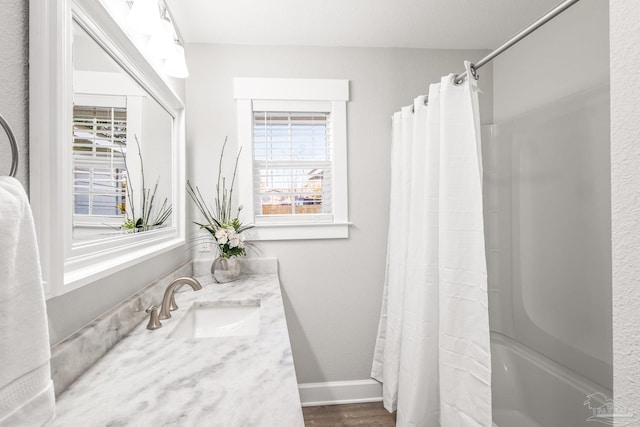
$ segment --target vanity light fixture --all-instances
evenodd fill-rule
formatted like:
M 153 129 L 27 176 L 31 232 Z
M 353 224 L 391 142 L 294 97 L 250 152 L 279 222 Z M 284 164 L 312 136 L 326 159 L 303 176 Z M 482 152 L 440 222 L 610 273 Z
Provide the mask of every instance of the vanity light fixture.
M 147 45 L 146 46 L 146 50 L 149 55 L 155 58 L 166 59 L 173 55 L 175 36 L 173 26 L 167 17 L 163 17 L 160 30 L 151 36 Z
M 151 36 L 161 31 L 162 27 L 157 0 L 134 0 L 126 20 L 126 24 L 130 30 L 135 33 Z
M 163 70 L 167 75 L 178 78 L 185 78 L 189 75 L 186 63 L 184 48 L 177 40 L 174 45 L 174 54 L 166 59 L 163 68 Z
M 126 20 L 129 32 L 150 36 L 147 43 L 142 45 L 142 49 L 147 56 L 158 59 L 165 59 L 162 70 L 167 75 L 178 78 L 185 78 L 189 75 L 186 63 L 183 44 L 184 40 L 179 31 L 168 7 L 164 0 L 134 0 Z

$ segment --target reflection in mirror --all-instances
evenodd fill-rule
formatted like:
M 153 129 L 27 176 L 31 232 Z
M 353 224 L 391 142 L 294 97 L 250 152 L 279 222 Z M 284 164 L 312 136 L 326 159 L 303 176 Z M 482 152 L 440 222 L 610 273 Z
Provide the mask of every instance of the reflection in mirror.
M 73 243 L 113 238 L 133 233 L 169 227 L 172 223 L 172 155 L 173 117 L 96 42 L 78 23 L 74 22 L 72 51 L 73 73 L 73 114 L 72 163 Z
M 184 103 L 166 79 L 149 63 L 98 0 L 55 1 L 33 0 L 36 7 L 30 8 L 30 19 L 36 30 L 30 39 L 30 114 L 30 188 L 47 297 L 59 296 L 184 245 L 185 239 L 184 167 L 185 151 Z M 183 87 L 176 87 L 181 94 Z

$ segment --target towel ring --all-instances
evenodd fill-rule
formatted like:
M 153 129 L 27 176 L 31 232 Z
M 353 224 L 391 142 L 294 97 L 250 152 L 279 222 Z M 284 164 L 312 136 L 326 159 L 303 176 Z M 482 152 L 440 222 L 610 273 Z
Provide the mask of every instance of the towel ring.
M 4 129 L 9 139 L 11 145 L 12 155 L 12 162 L 10 172 L 10 176 L 15 177 L 17 171 L 19 158 L 19 152 L 15 136 L 11 128 L 8 123 L 2 115 L 0 115 L 0 123 Z

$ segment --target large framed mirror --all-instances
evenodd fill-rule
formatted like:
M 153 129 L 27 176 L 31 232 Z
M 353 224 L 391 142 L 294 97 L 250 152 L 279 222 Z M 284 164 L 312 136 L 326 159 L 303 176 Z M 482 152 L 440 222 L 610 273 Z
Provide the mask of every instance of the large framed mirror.
M 30 37 L 30 151 L 30 194 L 39 240 L 45 286 L 48 296 L 56 296 L 77 288 L 184 243 L 184 106 L 162 77 L 141 54 L 98 0 L 31 0 L 30 25 L 35 28 Z

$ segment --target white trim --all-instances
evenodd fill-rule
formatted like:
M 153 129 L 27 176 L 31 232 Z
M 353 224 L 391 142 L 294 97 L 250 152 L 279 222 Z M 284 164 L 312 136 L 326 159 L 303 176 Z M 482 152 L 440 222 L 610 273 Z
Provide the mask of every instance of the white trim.
M 288 112 L 310 112 L 319 113 L 323 112 L 328 113 L 332 111 L 332 103 L 329 101 L 301 101 L 297 102 L 293 101 L 282 101 L 260 100 L 253 100 L 252 103 L 253 111 Z
M 161 241 L 152 245 L 138 244 L 139 248 L 128 247 L 124 250 L 119 249 L 114 252 L 116 256 L 87 258 L 88 262 L 84 265 L 73 269 L 67 269 L 64 276 L 64 293 L 86 285 L 94 281 L 101 279 L 126 268 L 137 264 L 182 245 L 184 241 L 180 239 L 174 239 L 169 241 Z
M 127 107 L 127 95 L 103 95 L 85 92 L 86 93 L 75 93 L 73 99 L 74 106 L 90 106 L 110 108 L 123 108 Z
M 372 379 L 365 380 L 315 383 L 303 383 L 298 385 L 301 403 L 303 407 L 314 406 L 344 404 L 374 402 L 378 402 L 382 401 L 382 385 L 378 382 Z
M 322 100 L 327 101 L 349 101 L 349 81 L 341 79 L 298 79 L 276 78 L 234 78 L 234 95 L 235 99 L 283 100 L 318 101 Z
M 295 224 L 303 225 L 310 224 L 335 224 L 334 217 L 332 214 L 306 214 L 302 215 L 298 214 L 299 215 L 254 215 L 254 222 L 256 226 L 285 226 Z
M 29 142 L 30 201 L 34 215 L 34 221 L 38 237 L 38 244 L 46 297 L 56 294 L 51 278 L 63 276 L 64 252 L 60 246 L 62 242 L 63 214 L 63 204 L 55 188 L 62 188 L 62 173 L 57 166 L 63 163 L 61 150 L 57 150 L 56 142 L 67 128 L 62 131 L 60 124 L 64 109 L 58 106 L 59 95 L 64 92 L 68 84 L 63 77 L 64 73 L 69 70 L 66 62 L 60 59 L 69 55 L 68 48 L 63 41 L 70 35 L 70 8 L 68 0 L 30 0 L 29 7 L 29 88 L 30 92 L 29 113 L 30 121 Z
M 241 213 L 241 219 L 243 223 L 254 223 L 254 213 L 253 180 L 253 161 L 252 138 L 253 133 L 252 104 L 252 100 L 237 100 L 237 122 L 238 148 L 243 152 L 238 161 L 238 174 L 237 178 L 239 199 L 244 206 L 244 208 Z
M 327 239 L 348 238 L 349 234 L 349 223 L 328 223 L 306 224 L 279 224 L 259 225 L 246 232 L 248 236 L 248 240 L 255 241 L 294 240 L 317 239 Z
M 334 222 L 339 223 L 348 222 L 348 198 L 347 155 L 347 131 L 346 108 L 346 102 L 332 102 L 333 138 L 334 147 L 333 178 L 334 187 L 333 190 L 333 206 Z
M 73 86 L 75 95 L 88 95 L 101 96 L 107 98 L 115 98 L 129 96 L 139 96 L 143 97 L 148 95 L 136 82 L 127 75 L 120 73 L 111 72 L 89 71 L 74 70 L 73 77 Z M 109 87 L 109 94 L 104 94 L 104 87 Z M 114 104 L 109 105 L 110 106 L 119 106 Z

